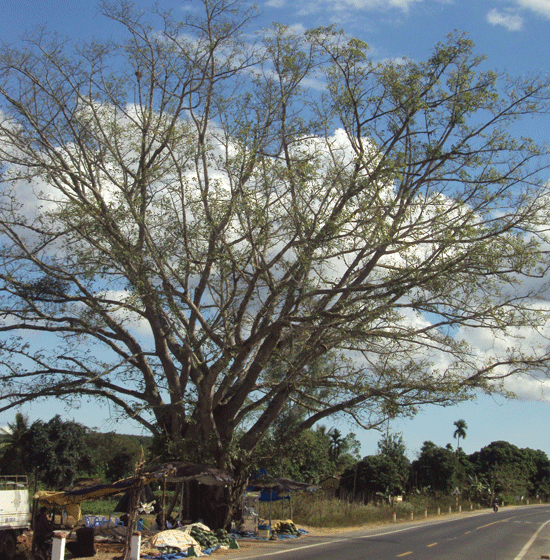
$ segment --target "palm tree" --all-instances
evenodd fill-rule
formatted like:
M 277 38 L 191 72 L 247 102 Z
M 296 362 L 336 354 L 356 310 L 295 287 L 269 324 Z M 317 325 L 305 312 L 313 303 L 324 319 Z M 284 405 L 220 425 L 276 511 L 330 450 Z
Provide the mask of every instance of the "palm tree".
M 337 460 L 340 456 L 342 449 L 343 441 L 342 434 L 339 430 L 335 428 L 331 428 L 328 433 L 330 440 L 330 456 L 332 460 Z
M 17 412 L 14 423 L 8 423 L 7 427 L 3 428 L 0 440 L 0 464 L 2 469 L 7 474 L 26 474 L 26 468 L 25 462 L 26 450 L 25 437 L 30 428 L 28 416 Z
M 464 419 L 460 419 L 456 421 L 455 420 L 454 425 L 456 428 L 455 432 L 453 437 L 457 439 L 457 454 L 460 448 L 459 444 L 461 437 L 463 440 L 466 436 L 467 425 Z

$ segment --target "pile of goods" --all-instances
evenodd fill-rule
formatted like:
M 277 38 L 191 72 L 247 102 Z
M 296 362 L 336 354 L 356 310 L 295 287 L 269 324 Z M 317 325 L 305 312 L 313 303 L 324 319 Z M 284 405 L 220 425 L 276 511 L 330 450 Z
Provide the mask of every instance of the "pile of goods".
M 292 521 L 280 521 L 275 525 L 274 530 L 278 534 L 286 534 L 298 536 L 300 535 L 300 533 L 295 525 Z
M 215 533 L 198 525 L 194 525 L 189 533 L 199 544 L 202 549 L 214 548 L 218 546 L 229 546 L 230 544 L 229 536 L 226 530 L 222 529 L 218 529 Z

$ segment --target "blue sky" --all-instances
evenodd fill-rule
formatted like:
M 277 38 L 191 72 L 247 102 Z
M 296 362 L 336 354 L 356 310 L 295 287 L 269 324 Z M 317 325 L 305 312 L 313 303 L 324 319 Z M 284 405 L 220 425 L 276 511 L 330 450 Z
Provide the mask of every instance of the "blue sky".
M 446 34 L 455 30 L 467 32 L 476 45 L 477 53 L 487 55 L 486 66 L 513 75 L 548 73 L 550 57 L 550 0 L 326 0 L 322 1 L 260 0 L 257 4 L 260 11 L 259 28 L 275 21 L 305 29 L 322 25 L 335 24 L 369 44 L 374 60 L 407 58 L 425 59 L 435 44 L 444 40 Z M 468 454 L 496 440 L 506 440 L 518 446 L 544 450 L 550 457 L 550 404 L 537 389 L 522 392 L 522 400 L 511 401 L 496 397 L 481 396 L 478 400 L 454 407 L 444 408 L 428 407 L 411 420 L 398 421 L 389 428 L 402 433 L 412 459 L 425 440 L 433 440 L 437 445 L 453 444 L 454 420 L 464 419 L 468 425 L 467 436 L 462 446 Z M 23 32 L 45 25 L 64 34 L 79 38 L 104 37 L 116 32 L 116 27 L 100 16 L 96 3 L 86 0 L 3 0 L 0 22 L 0 39 L 16 43 Z M 131 425 L 114 425 L 108 421 L 108 411 L 85 405 L 74 411 L 66 411 L 52 403 L 30 406 L 22 410 L 33 420 L 40 418 L 47 420 L 57 412 L 100 430 L 115 430 L 127 433 L 135 432 Z M 537 118 L 529 121 L 522 132 L 544 143 L 548 139 L 549 119 Z M 361 441 L 363 455 L 374 453 L 380 434 L 340 425 L 341 429 L 355 431 Z M 160 0 L 161 7 L 171 7 L 176 13 L 189 3 L 173 0 Z M 0 414 L 0 425 L 13 420 L 14 412 Z M 145 7 L 153 3 L 137 0 L 136 5 Z

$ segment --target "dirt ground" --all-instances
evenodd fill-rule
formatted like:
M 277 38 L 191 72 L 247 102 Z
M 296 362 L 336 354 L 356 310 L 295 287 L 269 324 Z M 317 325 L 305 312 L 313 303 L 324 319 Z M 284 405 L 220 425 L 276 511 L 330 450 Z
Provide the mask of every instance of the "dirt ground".
M 115 560 L 123 557 L 124 549 L 124 544 L 120 543 L 95 543 L 96 555 L 93 557 L 97 560 Z M 15 560 L 32 560 L 32 533 L 28 532 L 18 537 L 18 540 Z M 71 553 L 66 553 L 66 558 L 72 558 Z
M 124 555 L 124 543 L 100 542 L 95 542 L 95 547 L 96 553 L 93 558 L 96 560 L 121 560 Z M 22 535 L 18 538 L 18 542 L 15 560 L 33 560 L 32 551 L 32 533 L 29 532 Z M 239 549 L 244 550 L 254 548 L 265 544 L 267 542 L 260 540 L 256 541 L 252 540 L 238 540 Z M 335 532 L 341 532 L 344 530 L 338 529 L 333 530 L 329 529 L 320 530 L 304 528 L 306 530 L 317 535 L 324 534 L 331 534 Z M 213 552 L 212 556 L 221 556 L 228 557 L 236 551 L 224 548 L 221 548 Z M 65 559 L 67 560 L 74 557 L 66 551 Z M 156 552 L 151 549 L 151 556 Z M 146 553 L 142 548 L 142 554 Z

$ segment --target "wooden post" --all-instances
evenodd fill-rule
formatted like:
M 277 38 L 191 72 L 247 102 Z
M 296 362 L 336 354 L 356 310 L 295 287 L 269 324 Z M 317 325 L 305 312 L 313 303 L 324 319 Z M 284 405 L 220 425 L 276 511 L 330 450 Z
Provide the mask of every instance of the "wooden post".
M 160 529 L 163 530 L 166 528 L 166 510 L 165 512 L 166 504 L 166 479 L 167 475 L 166 474 L 163 478 L 163 489 L 162 500 L 161 521 L 161 525 Z
M 141 532 L 135 530 L 132 534 L 131 543 L 131 547 L 130 560 L 139 560 L 140 556 L 141 540 Z
M 144 483 L 142 476 L 144 465 L 143 452 L 140 460 L 136 465 L 134 473 L 134 477 L 137 479 L 136 484 L 129 500 L 128 523 L 123 560 L 131 560 L 131 547 L 133 534 L 136 529 L 137 515 L 137 511 L 139 504 L 139 500 Z
M 55 532 L 53 536 L 52 543 L 52 549 L 51 560 L 63 560 L 65 553 L 65 545 L 66 541 L 67 533 L 61 532 Z

